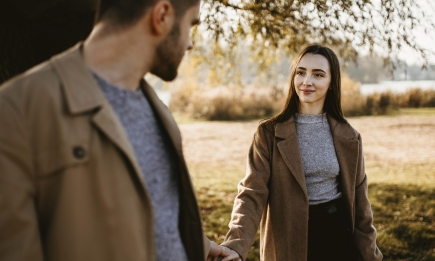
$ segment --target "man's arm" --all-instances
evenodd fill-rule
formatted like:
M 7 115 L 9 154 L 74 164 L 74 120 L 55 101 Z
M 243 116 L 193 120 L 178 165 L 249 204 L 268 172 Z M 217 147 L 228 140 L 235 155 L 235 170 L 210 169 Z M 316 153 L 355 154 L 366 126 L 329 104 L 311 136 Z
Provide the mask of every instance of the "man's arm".
M 38 220 L 35 208 L 35 196 L 36 192 L 35 181 L 33 174 L 33 163 L 31 159 L 31 148 L 28 134 L 31 130 L 23 122 L 23 118 L 16 106 L 0 97 L 0 232 L 0 260 L 16 261 L 27 260 L 43 260 L 43 257 L 38 226 Z

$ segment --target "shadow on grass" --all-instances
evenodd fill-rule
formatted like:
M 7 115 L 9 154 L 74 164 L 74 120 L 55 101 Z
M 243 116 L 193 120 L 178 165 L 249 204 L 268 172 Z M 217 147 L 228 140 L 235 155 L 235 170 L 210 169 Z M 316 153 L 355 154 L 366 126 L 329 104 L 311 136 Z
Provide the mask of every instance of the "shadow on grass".
M 380 183 L 369 185 L 369 196 L 374 214 L 374 222 L 378 232 L 377 243 L 384 256 L 384 260 L 423 261 L 435 261 L 435 186 L 423 187 L 412 185 L 396 185 Z M 204 224 L 204 230 L 209 238 L 218 243 L 222 242 L 228 229 L 228 225 L 232 208 L 233 200 L 236 195 L 236 191 L 214 191 L 210 189 L 202 188 L 198 193 L 198 197 Z M 257 233 L 257 238 L 249 253 L 248 260 L 250 261 L 259 260 L 259 238 Z
M 412 185 L 393 185 L 381 183 L 383 184 L 372 184 L 369 188 L 369 194 L 375 218 L 375 225 L 378 230 L 378 245 L 384 255 L 384 260 L 428 260 L 435 261 L 435 187 L 423 187 Z

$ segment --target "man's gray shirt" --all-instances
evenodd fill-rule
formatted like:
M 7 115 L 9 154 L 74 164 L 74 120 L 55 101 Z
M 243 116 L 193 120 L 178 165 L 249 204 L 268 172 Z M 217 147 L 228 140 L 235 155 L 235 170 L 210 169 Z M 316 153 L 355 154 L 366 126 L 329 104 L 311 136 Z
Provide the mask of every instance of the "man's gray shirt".
M 139 87 L 136 91 L 125 90 L 112 85 L 97 75 L 93 74 L 98 83 L 122 124 L 134 149 L 136 157 L 139 163 L 144 180 L 152 201 L 154 213 L 154 226 L 157 261 L 170 261 L 174 260 L 187 261 L 186 253 L 181 238 L 178 226 L 179 220 L 179 208 L 180 206 L 176 157 L 173 155 L 174 150 L 165 135 L 163 129 L 160 125 L 149 102 Z

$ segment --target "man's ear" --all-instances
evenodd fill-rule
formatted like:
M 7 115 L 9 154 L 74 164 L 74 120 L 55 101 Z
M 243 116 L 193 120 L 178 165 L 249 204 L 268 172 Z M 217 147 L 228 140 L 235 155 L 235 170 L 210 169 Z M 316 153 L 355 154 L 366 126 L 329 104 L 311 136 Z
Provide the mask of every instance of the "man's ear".
M 175 22 L 175 11 L 171 3 L 167 0 L 163 0 L 157 2 L 151 9 L 151 28 L 153 33 L 157 35 L 164 35 L 168 34 L 171 30 L 174 22 Z

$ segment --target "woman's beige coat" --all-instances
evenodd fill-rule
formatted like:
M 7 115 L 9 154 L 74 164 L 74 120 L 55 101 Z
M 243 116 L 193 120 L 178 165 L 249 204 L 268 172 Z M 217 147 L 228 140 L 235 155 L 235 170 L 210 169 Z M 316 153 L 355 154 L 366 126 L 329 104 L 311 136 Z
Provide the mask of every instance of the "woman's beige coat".
M 259 225 L 261 235 L 260 252 L 261 260 L 268 261 L 302 261 L 307 259 L 308 222 L 309 206 L 305 178 L 298 143 L 294 118 L 275 125 L 269 123 L 261 124 L 258 128 L 248 155 L 246 176 L 239 184 L 238 188 L 239 192 L 235 200 L 231 221 L 229 225 L 230 229 L 223 244 L 239 253 L 244 260 L 252 244 Z M 376 245 L 376 230 L 372 224 L 373 218 L 371 207 L 367 195 L 367 179 L 364 168 L 364 162 L 361 137 L 348 123 L 341 123 L 332 118 L 328 117 L 340 169 L 340 187 L 351 223 L 342 225 L 348 226 L 356 247 L 357 260 L 373 261 L 382 260 L 382 255 Z

